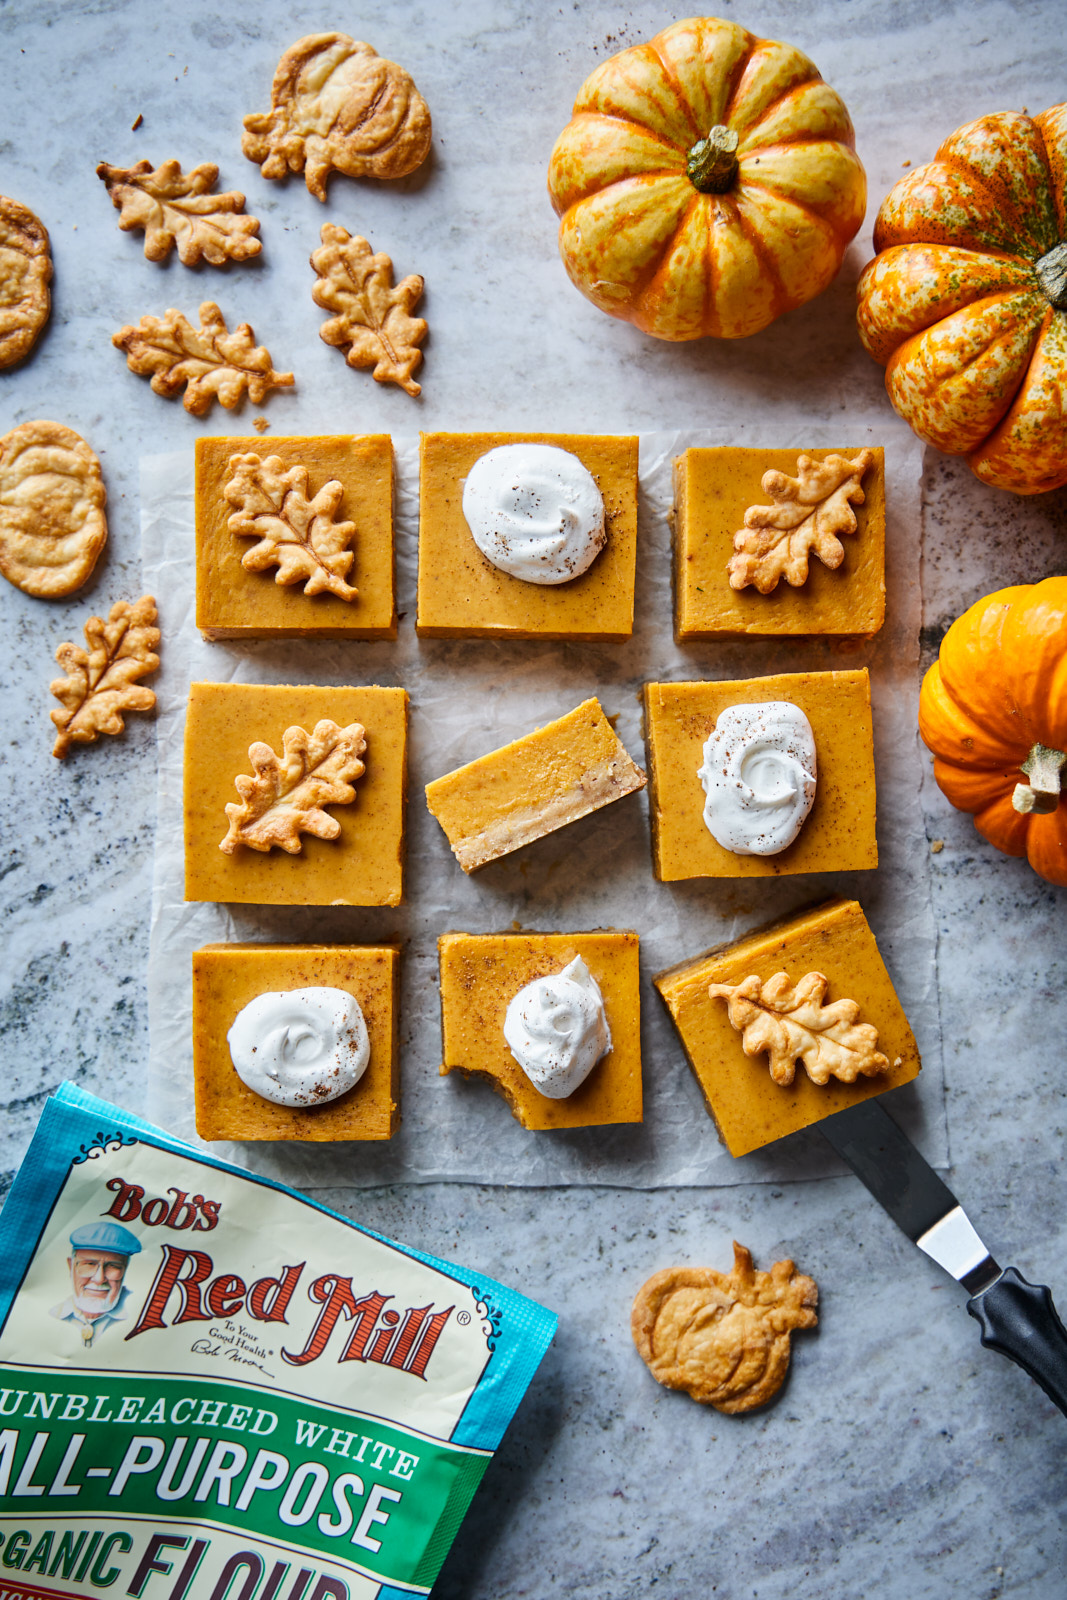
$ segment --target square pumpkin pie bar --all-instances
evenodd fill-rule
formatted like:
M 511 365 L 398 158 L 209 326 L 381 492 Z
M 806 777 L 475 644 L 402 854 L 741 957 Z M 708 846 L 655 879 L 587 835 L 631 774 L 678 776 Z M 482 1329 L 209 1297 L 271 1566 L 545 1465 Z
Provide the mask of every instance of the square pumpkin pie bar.
M 635 932 L 603 930 L 581 933 L 476 935 L 451 931 L 439 939 L 443 1048 L 442 1076 L 455 1071 L 487 1079 L 506 1100 L 514 1116 L 526 1129 L 539 1130 L 642 1122 L 638 937 Z M 562 977 L 578 958 L 599 991 L 611 1044 L 576 1088 L 563 1098 L 542 1093 L 523 1069 L 504 1033 L 510 1007 L 521 992 L 543 980 Z M 560 1002 L 559 994 L 553 996 L 553 1011 Z
M 675 632 L 679 641 L 734 635 L 804 635 L 871 636 L 884 622 L 885 482 L 884 451 L 877 447 L 799 450 L 692 447 L 675 461 L 674 554 Z
M 201 437 L 195 450 L 196 626 L 208 639 L 317 637 L 361 639 L 395 639 L 397 632 L 394 567 L 392 440 L 388 435 L 344 436 L 296 437 Z M 339 484 L 342 494 L 326 489 Z
M 657 974 L 653 981 L 669 1011 L 721 1137 L 732 1155 L 738 1157 L 869 1097 L 913 1080 L 922 1068 L 916 1042 L 859 903 L 836 898 Z M 788 984 L 770 982 L 784 972 Z M 825 986 L 810 981 L 811 975 L 825 979 Z
M 645 786 L 647 780 L 625 749 L 594 696 L 563 717 L 426 785 L 427 806 L 444 829 L 458 863 L 468 873 Z
M 876 868 L 877 864 L 873 739 L 868 672 L 863 670 L 797 673 L 730 681 L 645 684 L 646 736 L 649 763 L 654 871 L 661 882 L 703 877 L 751 877 Z M 762 840 L 714 835 L 706 818 L 716 787 L 718 800 L 733 810 L 730 823 L 769 830 L 791 786 L 795 790 L 798 813 L 807 807 L 793 841 L 765 854 Z M 794 721 L 807 722 L 814 758 L 806 777 L 780 726 L 772 728 L 766 718 L 781 718 L 783 702 Z M 757 853 L 745 853 L 737 847 L 746 841 Z
M 423 434 L 420 455 L 420 511 L 417 631 L 423 637 L 546 638 L 623 641 L 632 635 L 636 560 L 638 441 L 636 436 L 489 433 Z M 479 549 L 464 513 L 464 485 L 474 465 L 494 449 L 519 444 L 550 446 L 574 456 L 592 477 L 603 501 L 605 541 L 589 567 L 565 581 L 529 581 L 497 566 Z M 522 497 L 522 485 L 512 485 L 513 492 Z
M 190 686 L 184 756 L 186 900 L 307 905 L 398 905 L 402 897 L 406 763 L 407 694 L 404 689 L 198 683 Z
M 398 982 L 399 951 L 393 946 L 313 946 L 236 943 L 207 945 L 193 953 L 193 1058 L 197 1133 L 206 1140 L 388 1140 L 399 1124 Z M 239 1014 L 261 995 L 322 987 L 344 991 L 358 1002 L 369 1043 L 369 1059 L 360 1080 L 339 1097 L 311 1107 L 279 1104 L 246 1086 L 235 1067 L 227 1037 Z

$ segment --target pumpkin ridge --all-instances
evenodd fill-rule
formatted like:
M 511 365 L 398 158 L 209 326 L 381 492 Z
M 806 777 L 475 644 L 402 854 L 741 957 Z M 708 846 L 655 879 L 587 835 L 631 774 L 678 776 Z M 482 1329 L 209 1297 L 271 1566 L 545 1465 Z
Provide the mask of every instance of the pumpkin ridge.
M 1032 265 L 1045 253 L 1038 242 L 1032 238 L 1032 230 L 1010 201 L 1000 199 L 990 190 L 979 171 L 960 158 L 950 157 L 942 160 L 941 164 L 967 178 L 985 201 L 989 214 L 1008 221 L 1011 225 L 1012 231 L 1023 240 L 1029 241 L 1024 248 L 1018 249 L 1015 253 L 1019 258 Z
M 672 64 L 668 62 L 658 47 L 659 34 L 649 42 L 649 47 L 654 53 L 660 64 L 665 82 L 669 85 L 677 105 L 683 112 L 694 135 L 694 142 L 706 136 L 708 130 L 700 130 L 693 109 Z
M 759 181 L 746 177 L 745 182 L 746 191 L 761 194 L 778 203 L 783 203 L 795 208 L 812 221 L 825 225 L 827 220 L 816 208 L 809 203 Z
M 748 141 L 755 138 L 762 123 L 792 97 L 797 96 L 814 82 L 823 82 L 821 75 L 816 71 L 813 76 L 784 90 L 762 110 L 759 118 L 739 140 L 738 157 L 750 155 L 752 149 L 761 148 L 756 145 L 750 145 Z M 737 85 L 735 85 L 727 109 L 728 116 L 733 108 L 732 101 Z M 776 143 L 792 143 L 792 141 L 780 141 Z

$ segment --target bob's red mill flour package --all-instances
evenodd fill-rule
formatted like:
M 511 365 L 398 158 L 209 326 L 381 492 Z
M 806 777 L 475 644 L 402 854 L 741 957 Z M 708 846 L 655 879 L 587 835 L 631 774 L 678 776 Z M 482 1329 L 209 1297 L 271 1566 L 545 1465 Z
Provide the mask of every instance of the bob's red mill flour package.
M 206 1156 L 118 1109 L 66 1085 L 47 1104 L 0 1221 L 0 1598 L 7 1600 L 111 1594 L 157 1600 L 388 1600 L 428 1593 L 483 1473 L 554 1334 L 553 1314 L 491 1280 L 380 1238 L 286 1188 Z

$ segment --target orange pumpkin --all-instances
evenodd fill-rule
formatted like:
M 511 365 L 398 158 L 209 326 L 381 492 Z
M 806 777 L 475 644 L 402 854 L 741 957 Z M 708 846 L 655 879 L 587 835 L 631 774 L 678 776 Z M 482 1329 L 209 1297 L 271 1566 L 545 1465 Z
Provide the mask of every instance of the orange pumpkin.
M 626 50 L 602 63 L 581 86 L 570 122 L 553 149 L 547 182 L 552 203 L 562 218 L 558 243 L 566 270 L 577 287 L 601 309 L 665 340 L 685 340 L 707 335 L 730 338 L 751 335 L 828 287 L 865 213 L 866 185 L 846 107 L 805 55 L 788 45 L 757 38 L 732 22 L 695 17 L 670 26 L 649 43 Z
M 951 625 L 942 643 L 939 659 L 926 674 L 920 694 L 919 725 L 921 736 L 935 756 L 934 770 L 938 785 L 956 808 L 973 814 L 977 831 L 999 849 L 1012 856 L 1026 855 L 1033 869 L 1050 882 L 1067 886 L 1067 799 L 1061 789 L 1067 753 L 1067 577 L 1057 576 L 1034 585 L 1006 588 L 982 599 Z
M 867 266 L 859 285 L 859 330 L 865 347 L 886 369 L 886 388 L 894 406 L 923 441 L 951 454 L 965 455 L 976 474 L 987 483 L 1026 495 L 1067 484 L 1067 254 L 1064 187 L 1067 158 L 1067 103 L 1032 118 L 1016 112 L 995 113 L 963 126 L 941 145 L 933 162 L 911 172 L 894 186 L 878 213 L 873 240 L 879 256 Z

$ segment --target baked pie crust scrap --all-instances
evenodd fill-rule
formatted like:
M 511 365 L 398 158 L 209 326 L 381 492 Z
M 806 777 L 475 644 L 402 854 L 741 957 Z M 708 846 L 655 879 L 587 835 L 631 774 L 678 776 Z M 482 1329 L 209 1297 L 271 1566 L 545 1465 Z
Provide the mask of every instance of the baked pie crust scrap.
M 93 743 L 102 734 L 116 735 L 124 730 L 123 713 L 133 710 L 146 711 L 155 708 L 156 694 L 136 681 L 157 668 L 160 660 L 154 649 L 160 640 L 155 599 L 147 594 L 131 604 L 121 601 L 112 606 L 107 621 L 92 616 L 83 627 L 88 650 L 67 642 L 57 647 L 56 658 L 66 675 L 51 682 L 50 689 L 64 707 L 49 714 L 58 731 L 52 753 L 64 759 L 73 743 Z
M 242 564 L 248 571 L 263 571 L 277 566 L 276 581 L 279 585 L 305 584 L 304 594 L 311 596 L 328 591 L 348 603 L 358 598 L 358 590 L 344 580 L 355 558 L 351 546 L 357 529 L 353 522 L 335 520 L 345 493 L 341 482 L 330 479 L 312 498 L 308 468 L 298 464 L 288 468 L 280 456 L 261 457 L 251 452 L 230 457 L 230 475 L 222 488 L 223 497 L 235 509 L 227 524 L 231 534 L 259 540 L 242 558 Z
M 791 1332 L 817 1326 L 818 1288 L 812 1279 L 796 1272 L 792 1259 L 776 1262 L 769 1272 L 755 1271 L 749 1249 L 734 1242 L 734 1269 L 729 1273 L 679 1266 L 656 1273 L 643 1285 L 633 1304 L 631 1328 L 635 1346 L 657 1381 L 729 1415 L 749 1411 L 768 1402 L 781 1386 L 789 1369 Z
M 366 770 L 360 758 L 366 749 L 365 728 L 356 722 L 343 729 L 334 722 L 323 718 L 309 735 L 301 726 L 290 727 L 283 733 L 283 753 L 280 759 L 268 743 L 256 741 L 249 747 L 249 758 L 256 776 L 238 775 L 234 781 L 242 802 L 225 805 L 230 828 L 218 847 L 231 856 L 242 844 L 265 854 L 275 845 L 290 854 L 301 854 L 303 832 L 327 841 L 338 837 L 341 825 L 321 808 L 326 805 L 346 805 L 356 798 L 352 782 Z
M 112 337 L 112 344 L 126 351 L 129 369 L 141 376 L 150 376 L 152 390 L 163 397 L 173 398 L 185 387 L 184 409 L 200 417 L 208 412 L 216 397 L 225 408 L 234 409 L 246 395 L 258 405 L 272 389 L 294 385 L 294 374 L 275 372 L 267 348 L 255 346 L 252 326 L 243 322 L 230 334 L 218 304 L 206 301 L 200 307 L 201 328 L 196 330 L 181 312 L 171 308 L 161 317 L 145 314 L 137 326 L 127 325 Z
M 848 998 L 824 1004 L 828 983 L 824 975 L 810 971 L 793 987 L 787 974 L 781 971 L 764 982 L 756 974 L 745 977 L 739 985 L 713 984 L 708 987 L 708 997 L 727 999 L 729 1021 L 742 1035 L 742 1046 L 747 1056 L 767 1052 L 771 1076 L 778 1085 L 787 1086 L 793 1082 L 796 1060 L 801 1060 L 812 1082 L 823 1087 L 831 1076 L 845 1083 L 854 1083 L 859 1076 L 875 1076 L 889 1070 L 888 1057 L 877 1051 L 878 1031 L 872 1024 L 858 1022 L 859 1006 Z
M 308 190 L 321 201 L 326 201 L 326 180 L 333 169 L 353 177 L 397 178 L 417 169 L 429 151 L 432 130 L 430 112 L 409 74 L 402 67 L 377 55 L 371 46 L 339 32 L 305 36 L 283 54 L 274 76 L 270 112 L 245 116 L 241 151 L 270 179 L 284 179 L 289 172 L 303 172 Z
M 84 439 L 73 430 L 61 424 L 45 420 L 24 422 L 0 438 L 0 571 L 14 586 L 38 598 L 63 598 L 81 587 L 91 574 L 107 539 L 106 494 L 98 458 Z
M 32 211 L 17 201 L 0 194 L 0 370 L 18 363 L 31 351 L 49 316 L 51 303 L 50 285 L 53 274 L 49 237 L 45 227 Z
M 739 591 L 752 584 L 762 594 L 772 593 L 781 578 L 794 588 L 807 582 L 810 557 L 817 557 L 828 569 L 837 570 L 845 556 L 839 535 L 855 534 L 858 523 L 852 506 L 864 502 L 861 480 L 875 460 L 872 451 L 864 449 L 853 459 L 833 453 L 818 461 L 804 453 L 798 457 L 796 478 L 773 469 L 763 474 L 762 489 L 774 502 L 770 506 L 749 506 L 744 515 L 745 527 L 734 535 L 734 554 L 727 563 L 730 587 Z
M 311 292 L 316 305 L 335 314 L 319 330 L 324 343 L 343 349 L 348 364 L 354 368 L 371 368 L 377 382 L 394 382 L 415 398 L 422 391 L 411 375 L 422 361 L 420 346 L 428 331 L 426 320 L 409 315 L 423 293 L 424 279 L 416 274 L 407 276 L 394 286 L 392 258 L 383 253 L 374 253 L 366 239 L 351 235 L 342 227 L 326 223 L 321 230 L 321 245 L 309 259 L 319 278 Z
M 259 219 L 244 214 L 245 196 L 237 191 L 212 194 L 220 170 L 214 163 L 202 163 L 183 175 L 179 161 L 167 159 L 157 169 L 145 158 L 128 169 L 100 162 L 95 171 L 106 185 L 114 206 L 120 211 L 119 226 L 124 231 L 140 229 L 145 233 L 144 254 L 151 261 L 164 261 L 176 244 L 181 263 L 194 266 L 205 260 L 212 265 L 245 260 L 260 254 Z

